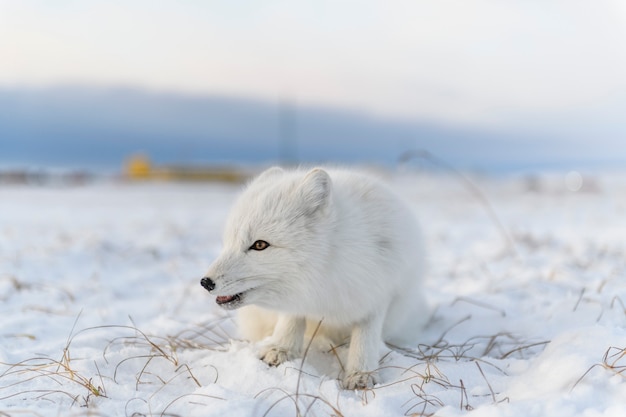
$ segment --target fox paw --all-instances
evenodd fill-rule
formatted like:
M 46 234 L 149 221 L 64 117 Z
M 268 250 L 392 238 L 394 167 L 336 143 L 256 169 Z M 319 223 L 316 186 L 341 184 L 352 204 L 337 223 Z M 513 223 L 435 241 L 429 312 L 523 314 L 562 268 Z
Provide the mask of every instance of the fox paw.
M 347 375 L 343 378 L 342 385 L 344 389 L 349 390 L 363 390 L 372 388 L 377 382 L 377 378 L 375 372 L 370 372 L 356 371 Z
M 287 350 L 282 349 L 274 347 L 266 351 L 261 358 L 262 360 L 270 366 L 277 366 L 291 359 L 290 356 L 291 356 Z

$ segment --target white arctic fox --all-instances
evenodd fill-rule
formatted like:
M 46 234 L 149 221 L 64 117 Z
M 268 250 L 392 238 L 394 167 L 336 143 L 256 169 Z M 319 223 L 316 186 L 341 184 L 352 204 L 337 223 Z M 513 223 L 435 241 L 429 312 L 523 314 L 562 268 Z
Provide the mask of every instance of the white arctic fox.
M 343 384 L 345 389 L 365 389 L 375 384 L 382 340 L 398 345 L 405 345 L 414 342 L 426 317 L 426 310 L 421 291 L 423 255 L 419 231 L 411 210 L 383 184 L 373 178 L 348 170 L 322 169 L 285 171 L 279 168 L 270 168 L 252 181 L 232 209 L 225 229 L 223 250 L 201 282 L 202 286 L 216 296 L 216 303 L 226 309 L 239 309 L 239 326 L 243 337 L 256 341 L 268 337 L 261 359 L 270 365 L 276 366 L 301 354 L 306 327 L 322 322 L 320 331 L 337 342 L 351 338 Z

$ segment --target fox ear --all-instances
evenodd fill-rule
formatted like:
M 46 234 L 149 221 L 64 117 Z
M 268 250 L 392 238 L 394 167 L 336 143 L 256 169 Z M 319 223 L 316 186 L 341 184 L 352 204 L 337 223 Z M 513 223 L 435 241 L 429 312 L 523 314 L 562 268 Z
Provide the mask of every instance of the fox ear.
M 277 166 L 276 166 L 269 168 L 264 171 L 256 177 L 254 181 L 262 181 L 275 177 L 284 173 L 283 169 Z
M 332 184 L 331 179 L 327 172 L 319 168 L 315 168 L 306 174 L 298 189 L 302 202 L 303 202 L 305 214 L 310 215 L 314 213 L 318 210 L 328 205 L 330 198 L 331 188 Z

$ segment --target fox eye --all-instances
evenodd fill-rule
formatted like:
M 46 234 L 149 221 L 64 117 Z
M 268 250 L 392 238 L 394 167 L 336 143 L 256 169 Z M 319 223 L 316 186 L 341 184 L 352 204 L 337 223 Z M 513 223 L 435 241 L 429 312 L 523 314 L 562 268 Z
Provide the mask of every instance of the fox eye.
M 258 240 L 253 243 L 253 245 L 248 249 L 259 251 L 265 250 L 266 248 L 270 246 L 271 245 L 267 242 L 262 240 Z

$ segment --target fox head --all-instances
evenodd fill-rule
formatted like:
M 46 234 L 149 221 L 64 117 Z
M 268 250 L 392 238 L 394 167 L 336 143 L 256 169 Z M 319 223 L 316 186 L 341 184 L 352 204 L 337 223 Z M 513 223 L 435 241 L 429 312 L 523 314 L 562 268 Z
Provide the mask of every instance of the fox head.
M 320 265 L 324 264 L 327 248 L 325 233 L 332 218 L 331 212 L 332 200 L 332 183 L 328 173 L 321 169 L 314 169 L 305 174 L 301 171 L 286 172 L 279 168 L 270 168 L 254 180 L 242 194 L 231 211 L 225 227 L 222 252 L 209 268 L 201 283 L 204 288 L 216 296 L 217 304 L 228 310 L 251 304 L 273 309 L 301 309 L 301 304 L 320 274 Z

